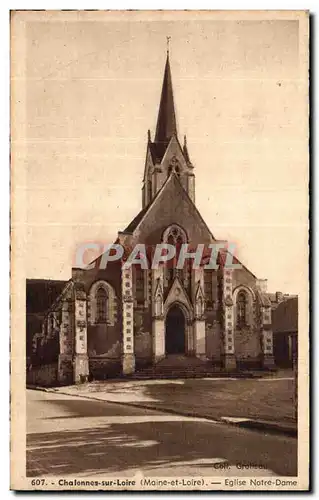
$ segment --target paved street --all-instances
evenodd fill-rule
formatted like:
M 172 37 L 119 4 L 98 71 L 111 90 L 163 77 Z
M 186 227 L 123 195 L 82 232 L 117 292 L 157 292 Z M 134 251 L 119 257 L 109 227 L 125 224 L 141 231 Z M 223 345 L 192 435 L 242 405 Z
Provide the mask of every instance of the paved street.
M 272 376 L 253 379 L 217 378 L 184 379 L 166 380 L 165 379 L 112 381 L 97 381 L 89 383 L 57 388 L 57 392 L 66 393 L 72 395 L 92 397 L 110 402 L 122 402 L 145 403 L 156 410 L 168 411 L 173 410 L 189 416 L 192 412 L 197 416 L 219 419 L 226 417 L 249 418 L 275 422 L 295 426 L 293 397 L 294 387 L 294 381 L 291 373 L 287 376 Z
M 212 422 L 202 419 L 186 417 L 135 408 L 123 405 L 89 400 L 79 397 L 27 390 L 27 476 L 59 475 L 64 477 L 109 476 L 116 474 L 122 477 L 131 477 L 142 474 L 149 476 L 226 476 L 237 475 L 249 476 L 296 475 L 297 459 L 297 439 L 271 434 L 266 435 L 259 432 Z M 252 467 L 254 463 L 259 468 L 253 469 L 238 469 L 248 464 Z

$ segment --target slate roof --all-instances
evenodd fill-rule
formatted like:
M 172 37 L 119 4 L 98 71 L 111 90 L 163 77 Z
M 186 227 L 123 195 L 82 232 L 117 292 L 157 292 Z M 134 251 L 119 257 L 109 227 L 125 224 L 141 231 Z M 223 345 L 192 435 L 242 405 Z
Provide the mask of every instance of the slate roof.
M 164 74 L 160 104 L 154 143 L 167 143 L 174 134 L 177 135 L 177 131 L 175 110 L 173 92 L 171 74 L 169 58 L 169 54 L 167 52 L 167 57 Z
M 126 233 L 133 233 L 136 228 L 140 222 L 150 206 L 152 204 L 153 200 L 145 207 L 140 211 L 137 215 L 129 224 L 124 230 L 123 232 Z
M 299 298 L 295 297 L 284 301 L 280 303 L 276 309 L 272 311 L 272 320 L 273 332 L 276 334 L 285 333 L 285 332 L 289 333 L 298 332 L 298 299 Z
M 168 142 L 158 143 L 153 142 L 149 142 L 149 146 L 152 158 L 153 163 L 155 164 L 157 163 L 161 163 L 162 160 L 166 151 L 168 144 Z
M 129 224 L 124 230 L 123 232 L 126 233 L 133 233 L 136 228 L 138 225 L 142 220 L 144 216 L 147 212 L 149 208 L 153 205 L 155 201 L 164 188 L 166 184 L 168 181 L 169 177 L 168 177 L 161 188 L 156 194 L 154 197 L 137 215 Z

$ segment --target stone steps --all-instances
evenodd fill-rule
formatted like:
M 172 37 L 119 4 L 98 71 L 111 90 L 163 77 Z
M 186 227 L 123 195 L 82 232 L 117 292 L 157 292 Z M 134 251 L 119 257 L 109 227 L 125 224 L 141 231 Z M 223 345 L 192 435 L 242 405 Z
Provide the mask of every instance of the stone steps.
M 197 358 L 178 355 L 169 355 L 155 365 L 149 366 L 136 371 L 133 378 L 144 379 L 165 379 L 188 378 L 197 378 L 210 377 L 214 378 L 227 377 L 245 378 L 254 376 L 252 373 L 235 371 L 233 372 L 228 372 L 222 371 L 219 367 L 212 365 L 211 360 L 204 361 Z

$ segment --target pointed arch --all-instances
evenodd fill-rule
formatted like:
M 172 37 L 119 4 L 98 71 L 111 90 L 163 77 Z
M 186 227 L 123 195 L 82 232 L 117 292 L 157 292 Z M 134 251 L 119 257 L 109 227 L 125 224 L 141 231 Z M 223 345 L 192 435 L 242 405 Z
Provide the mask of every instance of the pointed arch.
M 198 282 L 198 285 L 197 290 L 195 296 L 195 309 L 196 315 L 199 319 L 200 318 L 203 316 L 205 308 L 205 299 L 203 291 L 201 287 L 200 282 Z
M 253 324 L 254 303 L 255 297 L 253 290 L 245 285 L 240 285 L 236 287 L 233 293 L 233 301 L 235 309 L 235 316 L 234 314 L 235 322 L 235 326 L 237 329 L 241 329 L 252 326 Z
M 165 350 L 166 354 L 185 354 L 187 351 L 187 324 L 186 315 L 182 306 L 177 302 L 176 302 L 170 306 L 167 312 L 165 319 Z
M 158 280 L 155 292 L 155 316 L 158 317 L 162 316 L 163 314 L 163 292 L 161 284 L 159 278 Z
M 96 322 L 99 323 L 106 323 L 108 314 L 107 315 L 108 307 L 108 295 L 107 291 L 104 287 L 100 286 L 97 290 L 96 295 Z
M 88 312 L 88 321 L 90 325 L 105 323 L 112 326 L 116 322 L 117 306 L 117 298 L 113 287 L 107 282 L 103 280 L 100 280 L 93 283 L 89 291 Z

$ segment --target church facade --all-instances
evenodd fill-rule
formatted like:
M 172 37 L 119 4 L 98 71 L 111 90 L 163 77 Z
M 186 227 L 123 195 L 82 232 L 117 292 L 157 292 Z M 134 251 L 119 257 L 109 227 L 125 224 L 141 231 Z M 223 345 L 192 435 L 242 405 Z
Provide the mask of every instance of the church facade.
M 136 373 L 157 366 L 169 359 L 172 366 L 182 359 L 183 365 L 196 363 L 212 370 L 234 372 L 249 369 L 269 369 L 274 367 L 271 304 L 266 288 L 266 280 L 260 280 L 234 258 L 237 265 L 227 267 L 221 253 L 216 268 L 209 268 L 202 263 L 196 267 L 187 260 L 182 270 L 164 263 L 153 269 L 135 264 L 129 267 L 123 266 L 123 260 L 114 260 L 101 267 L 102 256 L 86 268 L 72 268 L 72 279 L 63 284 L 62 291 L 51 303 L 43 318 L 41 330 L 35 334 L 28 355 L 30 360 L 29 379 L 41 383 L 41 377 L 51 377 L 53 383 L 66 384 Z M 142 191 L 142 209 L 124 231 L 119 232 L 116 243 L 126 248 L 133 248 L 140 243 L 148 249 L 153 249 L 159 244 L 166 243 L 179 248 L 185 243 L 191 248 L 218 244 L 196 207 L 195 200 L 195 168 L 192 163 L 185 137 L 181 144 L 178 136 L 169 55 L 167 54 L 157 125 L 154 138 L 148 133 L 147 148 Z

